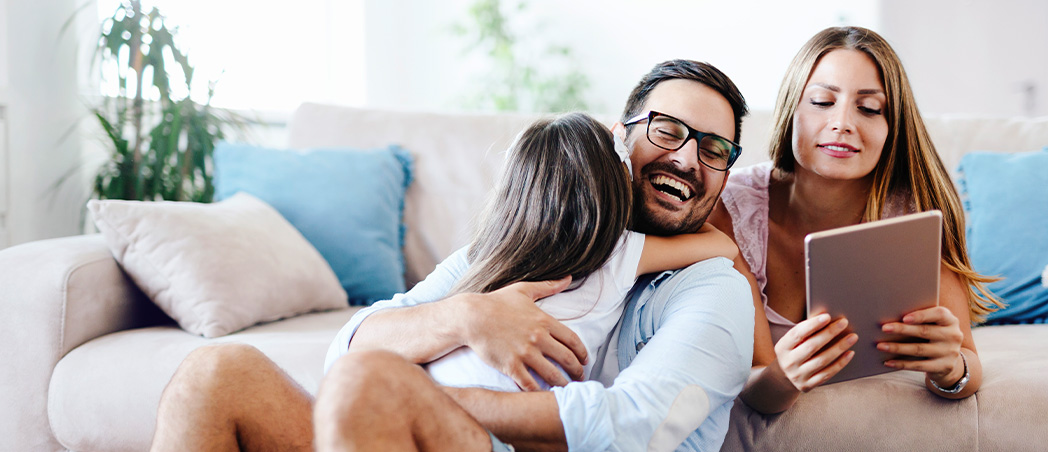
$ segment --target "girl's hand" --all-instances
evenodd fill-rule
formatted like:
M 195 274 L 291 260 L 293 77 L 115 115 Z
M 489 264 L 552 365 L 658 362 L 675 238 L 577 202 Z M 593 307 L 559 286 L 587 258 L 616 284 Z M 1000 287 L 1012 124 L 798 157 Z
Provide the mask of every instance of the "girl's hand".
M 904 316 L 901 322 L 887 323 L 881 327 L 884 332 L 928 340 L 920 343 L 882 342 L 877 344 L 877 348 L 882 351 L 905 356 L 887 361 L 885 365 L 892 368 L 924 372 L 941 387 L 950 387 L 962 378 L 964 370 L 960 349 L 964 337 L 957 317 L 946 307 L 938 306 L 912 312 Z
M 844 317 L 832 322 L 830 316 L 824 313 L 798 323 L 783 336 L 774 347 L 778 365 L 784 374 L 798 391 L 807 392 L 820 385 L 835 375 L 848 364 L 855 354 L 849 349 L 857 342 L 858 336 L 852 333 L 842 337 L 838 337 L 847 328 L 848 322 Z

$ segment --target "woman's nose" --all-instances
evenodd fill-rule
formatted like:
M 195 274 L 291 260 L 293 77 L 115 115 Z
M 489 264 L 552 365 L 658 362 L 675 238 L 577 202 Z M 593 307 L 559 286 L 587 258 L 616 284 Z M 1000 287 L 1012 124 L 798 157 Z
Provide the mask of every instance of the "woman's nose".
M 830 125 L 833 131 L 840 133 L 852 133 L 854 130 L 853 118 L 849 108 L 837 108 L 830 119 Z

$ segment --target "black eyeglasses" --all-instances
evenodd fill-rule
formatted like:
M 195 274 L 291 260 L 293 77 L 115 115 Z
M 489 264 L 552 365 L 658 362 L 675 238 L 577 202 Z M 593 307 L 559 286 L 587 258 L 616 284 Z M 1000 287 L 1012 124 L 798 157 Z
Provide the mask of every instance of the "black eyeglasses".
M 702 132 L 690 127 L 682 121 L 669 115 L 655 111 L 649 111 L 648 113 L 636 116 L 623 124 L 629 126 L 648 120 L 646 134 L 648 141 L 660 148 L 671 151 L 679 150 L 692 138 L 696 138 L 698 159 L 702 164 L 716 171 L 727 171 L 734 163 L 741 153 L 741 145 L 712 133 Z

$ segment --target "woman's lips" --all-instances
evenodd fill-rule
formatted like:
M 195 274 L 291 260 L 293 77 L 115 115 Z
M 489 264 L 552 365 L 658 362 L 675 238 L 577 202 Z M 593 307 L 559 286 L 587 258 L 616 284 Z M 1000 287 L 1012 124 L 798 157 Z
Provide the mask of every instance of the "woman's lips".
M 848 158 L 853 156 L 859 152 L 858 148 L 842 143 L 825 143 L 823 144 L 817 145 L 822 152 L 832 157 L 839 158 Z

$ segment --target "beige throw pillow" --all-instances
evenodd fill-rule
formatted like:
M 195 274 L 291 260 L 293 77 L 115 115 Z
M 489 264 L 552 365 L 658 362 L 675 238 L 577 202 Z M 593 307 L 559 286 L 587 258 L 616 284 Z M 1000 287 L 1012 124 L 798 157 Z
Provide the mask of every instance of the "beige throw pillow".
M 239 193 L 228 199 L 214 204 L 182 202 L 147 202 L 108 200 L 88 202 L 88 207 L 115 258 L 144 293 L 187 331 L 207 337 L 222 336 L 261 322 L 272 321 L 314 311 L 347 307 L 347 295 L 329 265 L 309 242 L 271 206 L 246 193 Z

